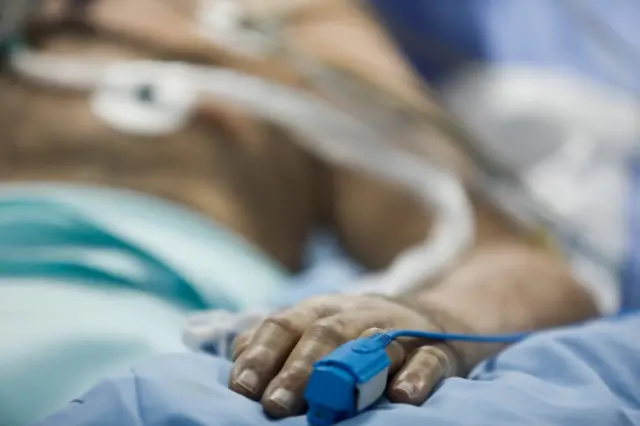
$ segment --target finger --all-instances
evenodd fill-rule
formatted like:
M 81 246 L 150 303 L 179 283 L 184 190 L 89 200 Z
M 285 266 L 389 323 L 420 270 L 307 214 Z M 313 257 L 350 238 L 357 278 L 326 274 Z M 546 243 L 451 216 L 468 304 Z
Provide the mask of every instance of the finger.
M 417 405 L 422 404 L 435 387 L 443 380 L 454 375 L 457 368 L 455 355 L 448 345 L 444 344 L 428 345 L 419 347 L 409 354 L 406 361 L 400 370 L 390 382 L 387 391 L 388 398 L 393 402 Z
M 245 351 L 249 344 L 258 327 L 255 327 L 241 334 L 236 337 L 232 344 L 232 355 L 231 359 L 235 362 L 241 354 Z
M 267 317 L 251 336 L 246 347 L 235 361 L 231 374 L 229 387 L 233 390 L 249 398 L 256 400 L 260 398 L 268 384 L 279 371 L 305 330 L 324 312 L 320 309 L 315 309 L 304 304 L 302 304 Z
M 235 362 L 248 346 L 252 338 L 266 317 L 284 312 L 282 308 L 281 310 L 275 311 L 268 315 L 259 312 L 247 315 L 242 326 L 243 331 L 233 340 L 231 347 L 231 359 Z
M 318 320 L 309 326 L 291 354 L 280 372 L 269 385 L 264 394 L 262 401 L 266 413 L 275 418 L 280 418 L 300 413 L 303 407 L 303 393 L 314 363 L 342 344 L 357 338 L 367 329 L 381 326 L 381 316 L 375 312 L 358 311 L 335 315 L 331 317 Z

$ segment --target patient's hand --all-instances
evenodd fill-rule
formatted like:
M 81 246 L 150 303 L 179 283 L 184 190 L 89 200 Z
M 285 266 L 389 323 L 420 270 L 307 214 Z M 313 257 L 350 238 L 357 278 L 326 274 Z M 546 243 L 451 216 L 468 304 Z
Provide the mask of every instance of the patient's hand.
M 337 295 L 312 298 L 268 318 L 254 330 L 238 337 L 235 343 L 233 359 L 235 363 L 230 378 L 230 389 L 255 400 L 260 400 L 266 412 L 273 417 L 283 417 L 300 413 L 305 408 L 302 397 L 308 377 L 315 362 L 345 342 L 386 329 L 415 329 L 442 332 L 445 328 L 430 316 L 408 307 L 405 303 L 376 296 L 351 296 Z M 459 374 L 464 369 L 454 350 L 445 343 L 430 345 L 415 339 L 401 339 L 392 343 L 387 349 L 391 363 L 387 396 L 392 401 L 419 405 L 425 400 L 432 389 L 444 378 Z

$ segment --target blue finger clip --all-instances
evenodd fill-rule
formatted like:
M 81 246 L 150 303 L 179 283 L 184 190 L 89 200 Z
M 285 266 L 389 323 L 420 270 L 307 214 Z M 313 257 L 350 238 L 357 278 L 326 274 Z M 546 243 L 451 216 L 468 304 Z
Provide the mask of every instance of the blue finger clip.
M 377 401 L 383 393 L 387 383 L 390 361 L 385 350 L 391 339 L 387 334 L 380 334 L 369 337 L 351 341 L 341 346 L 329 355 L 315 364 L 309 379 L 304 396 L 309 406 L 307 417 L 308 423 L 313 426 L 330 426 L 340 421 L 354 416 Z
M 307 384 L 304 397 L 308 405 L 307 421 L 310 426 L 329 426 L 354 416 L 370 407 L 382 396 L 387 385 L 390 362 L 385 349 L 396 337 L 412 337 L 443 341 L 448 340 L 468 341 L 490 343 L 512 343 L 527 337 L 528 333 L 504 335 L 473 335 L 426 332 L 410 330 L 398 330 L 388 333 L 382 333 L 351 341 L 339 347 L 329 355 L 315 363 Z

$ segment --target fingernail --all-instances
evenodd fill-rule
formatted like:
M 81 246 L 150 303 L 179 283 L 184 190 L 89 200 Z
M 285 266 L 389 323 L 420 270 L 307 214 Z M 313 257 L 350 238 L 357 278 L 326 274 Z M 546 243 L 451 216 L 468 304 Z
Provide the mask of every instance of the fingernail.
M 257 375 L 253 370 L 248 369 L 243 371 L 239 374 L 235 380 L 235 383 L 252 393 L 257 392 L 258 382 L 259 379 Z
M 277 388 L 268 398 L 269 401 L 277 405 L 287 412 L 291 412 L 296 402 L 296 395 L 292 392 L 283 388 Z
M 411 383 L 407 381 L 401 381 L 395 385 L 394 389 L 396 393 L 406 397 L 407 401 L 412 400 L 417 392 L 417 388 Z

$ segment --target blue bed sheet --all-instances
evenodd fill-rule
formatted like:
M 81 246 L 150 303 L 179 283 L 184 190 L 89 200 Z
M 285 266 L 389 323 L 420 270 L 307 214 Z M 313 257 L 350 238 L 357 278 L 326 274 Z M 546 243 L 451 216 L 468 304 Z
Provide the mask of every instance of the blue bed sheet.
M 469 379 L 451 379 L 446 381 L 422 408 L 382 402 L 374 409 L 344 423 L 351 426 L 384 426 L 392 424 L 444 426 L 458 426 L 488 424 L 493 426 L 532 425 L 584 426 L 589 425 L 625 426 L 640 425 L 640 390 L 637 385 L 640 374 L 640 314 L 615 320 L 602 320 L 585 326 L 541 334 L 508 349 L 496 359 L 479 367 Z M 63 410 L 41 422 L 36 426 L 108 426 L 267 426 L 275 422 L 266 418 L 258 404 L 228 390 L 226 385 L 231 364 L 226 361 L 200 354 L 184 354 L 159 357 L 132 369 L 127 374 L 103 382 Z M 277 423 L 282 426 L 306 425 L 304 417 L 295 417 Z

